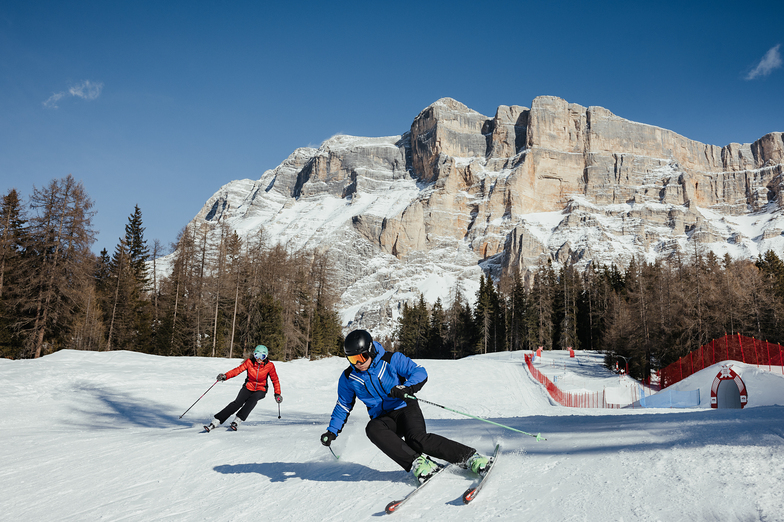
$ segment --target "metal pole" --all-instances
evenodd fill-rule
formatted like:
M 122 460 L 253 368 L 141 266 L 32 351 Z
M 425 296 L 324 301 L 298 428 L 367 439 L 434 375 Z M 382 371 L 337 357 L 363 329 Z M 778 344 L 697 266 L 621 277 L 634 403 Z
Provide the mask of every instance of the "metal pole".
M 479 417 L 462 412 L 422 399 L 416 397 L 412 395 L 406 394 L 404 398 L 415 400 L 438 407 L 456 413 L 463 415 L 491 424 L 513 431 L 517 432 L 536 438 L 537 441 L 548 440 L 545 438 L 541 437 L 541 434 L 534 435 L 530 433 L 507 426 Z
M 220 381 L 216 380 L 216 382 L 201 395 L 181 416 L 180 414 L 180 419 L 204 396 L 208 392 Z

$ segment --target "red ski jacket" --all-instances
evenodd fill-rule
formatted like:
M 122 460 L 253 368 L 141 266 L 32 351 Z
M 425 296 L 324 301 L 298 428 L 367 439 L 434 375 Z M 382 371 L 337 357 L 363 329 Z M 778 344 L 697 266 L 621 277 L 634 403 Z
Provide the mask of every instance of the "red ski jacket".
M 281 394 L 280 385 L 274 364 L 268 360 L 258 363 L 249 358 L 239 366 L 231 370 L 225 374 L 227 379 L 232 378 L 247 370 L 245 386 L 249 391 L 266 391 L 268 386 L 268 378 L 271 378 L 274 388 L 275 394 Z

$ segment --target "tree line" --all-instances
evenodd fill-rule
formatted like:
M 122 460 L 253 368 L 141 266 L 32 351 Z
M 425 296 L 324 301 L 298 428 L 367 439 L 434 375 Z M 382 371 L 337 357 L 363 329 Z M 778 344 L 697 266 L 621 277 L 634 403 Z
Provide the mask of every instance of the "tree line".
M 69 175 L 34 190 L 25 205 L 14 188 L 3 196 L 0 211 L 0 355 L 9 358 L 37 357 L 64 348 L 87 350 L 130 350 L 161 355 L 240 357 L 259 343 L 269 346 L 271 357 L 281 360 L 342 354 L 342 331 L 336 311 L 337 296 L 327 255 L 313 251 L 294 251 L 268 241 L 262 230 L 244 239 L 225 225 L 188 225 L 179 234 L 169 254 L 159 241 L 146 242 L 141 210 L 136 205 L 112 254 L 104 250 L 96 257 L 90 249 L 95 240 L 93 203 L 82 184 Z M 631 375 L 642 378 L 724 333 L 738 333 L 780 343 L 784 309 L 784 263 L 772 250 L 752 262 L 696 252 L 650 263 L 633 259 L 627 267 L 590 265 L 581 271 L 571 264 L 557 268 L 548 260 L 526 273 L 501 278 L 499 282 L 483 277 L 473 300 L 457 288 L 447 303 L 427 304 L 421 295 L 418 302 L 404 304 L 393 339 L 378 339 L 389 349 L 399 350 L 415 358 L 454 358 L 497 351 L 574 348 L 605 351 L 608 364 L 628 362 Z
M 25 206 L 15 188 L 3 196 L 0 212 L 0 355 L 9 358 L 33 358 L 65 348 L 84 350 L 129 350 L 161 355 L 240 357 L 258 344 L 268 345 L 271 357 L 279 360 L 342 354 L 342 333 L 335 307 L 337 296 L 329 277 L 331 272 L 325 254 L 312 251 L 290 251 L 281 245 L 269 245 L 262 231 L 245 240 L 225 225 L 189 225 L 180 232 L 169 257 L 157 239 L 149 246 L 145 237 L 141 210 L 136 205 L 112 254 L 105 249 L 96 257 L 90 249 L 95 240 L 93 203 L 81 182 L 69 175 L 34 190 Z
M 549 260 L 542 262 L 524 278 L 521 274 L 503 278 L 496 284 L 482 277 L 473 307 L 458 290 L 446 306 L 439 300 L 429 307 L 421 296 L 418 303 L 404 306 L 396 328 L 397 349 L 412 357 L 433 358 L 458 358 L 473 354 L 513 350 L 587 349 L 605 351 L 607 366 L 628 363 L 630 375 L 643 379 L 711 340 L 729 333 L 740 333 L 772 342 L 781 342 L 784 323 L 784 262 L 771 250 L 755 261 L 732 259 L 728 254 L 720 259 L 712 252 L 702 255 L 696 252 L 688 258 L 677 253 L 669 259 L 650 263 L 633 259 L 627 267 L 590 265 L 580 272 L 572 264 L 556 269 Z

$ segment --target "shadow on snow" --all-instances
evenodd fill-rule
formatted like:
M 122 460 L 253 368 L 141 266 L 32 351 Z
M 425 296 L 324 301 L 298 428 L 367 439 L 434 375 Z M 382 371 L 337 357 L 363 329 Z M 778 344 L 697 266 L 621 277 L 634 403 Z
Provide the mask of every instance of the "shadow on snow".
M 208 419 L 195 419 L 188 414 L 180 420 L 181 411 L 174 413 L 172 404 L 148 400 L 138 399 L 112 388 L 103 387 L 92 384 L 77 384 L 72 387 L 71 391 L 80 396 L 80 406 L 74 408 L 83 425 L 98 429 L 124 429 L 130 427 L 165 429 L 178 428 L 192 428 L 194 424 Z M 324 416 L 288 414 L 283 419 L 277 419 L 277 412 L 262 411 L 257 407 L 253 414 L 257 419 L 253 422 L 247 422 L 248 427 L 258 424 L 298 425 L 324 421 Z
M 403 470 L 387 471 L 381 471 L 353 462 L 269 462 L 260 463 L 229 465 L 220 465 L 213 468 L 216 472 L 224 474 L 241 474 L 248 473 L 265 475 L 273 482 L 283 482 L 294 479 L 322 482 L 355 482 L 364 481 L 383 482 L 387 483 L 392 481 L 403 482 L 410 482 L 410 477 Z
M 489 419 L 534 434 L 539 433 L 549 440 L 536 442 L 534 438 L 477 421 L 427 420 L 428 431 L 456 439 L 466 444 L 473 444 L 485 437 L 501 443 L 504 452 L 517 451 L 538 455 L 594 453 L 628 451 L 649 451 L 653 449 L 715 445 L 742 446 L 777 446 L 784 437 L 784 428 L 771 428 L 771 420 L 780 420 L 779 426 L 784 426 L 784 406 L 768 406 L 737 410 L 690 410 L 674 413 L 645 413 L 630 415 L 575 415 L 518 417 Z M 617 445 L 615 433 L 621 438 L 628 439 L 622 432 L 639 432 L 638 443 Z M 488 451 L 490 446 L 477 449 Z

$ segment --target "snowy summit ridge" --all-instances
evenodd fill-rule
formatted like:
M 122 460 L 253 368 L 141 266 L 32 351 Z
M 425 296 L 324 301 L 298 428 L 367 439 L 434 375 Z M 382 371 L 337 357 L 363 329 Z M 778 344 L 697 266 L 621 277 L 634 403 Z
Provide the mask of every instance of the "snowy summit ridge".
M 421 293 L 430 304 L 440 298 L 447 307 L 458 290 L 472 301 L 482 272 L 495 277 L 535 267 L 543 258 L 584 267 L 590 263 L 625 265 L 633 257 L 649 260 L 668 257 L 677 251 L 728 254 L 735 258 L 755 258 L 769 249 L 784 252 L 782 204 L 784 197 L 784 142 L 781 131 L 768 134 L 751 144 L 705 145 L 662 128 L 625 120 L 600 107 L 583 107 L 552 96 L 536 97 L 530 107 L 500 106 L 491 119 L 448 97 L 437 101 L 418 114 L 408 131 L 398 136 L 370 138 L 339 135 L 326 140 L 319 148 L 298 148 L 282 164 L 264 173 L 259 180 L 237 180 L 222 186 L 207 202 L 192 222 L 216 226 L 223 221 L 243 236 L 263 228 L 267 237 L 292 248 L 312 248 L 329 253 L 341 295 L 340 310 L 345 328 L 366 327 L 377 335 L 390 334 L 403 302 L 416 300 Z

